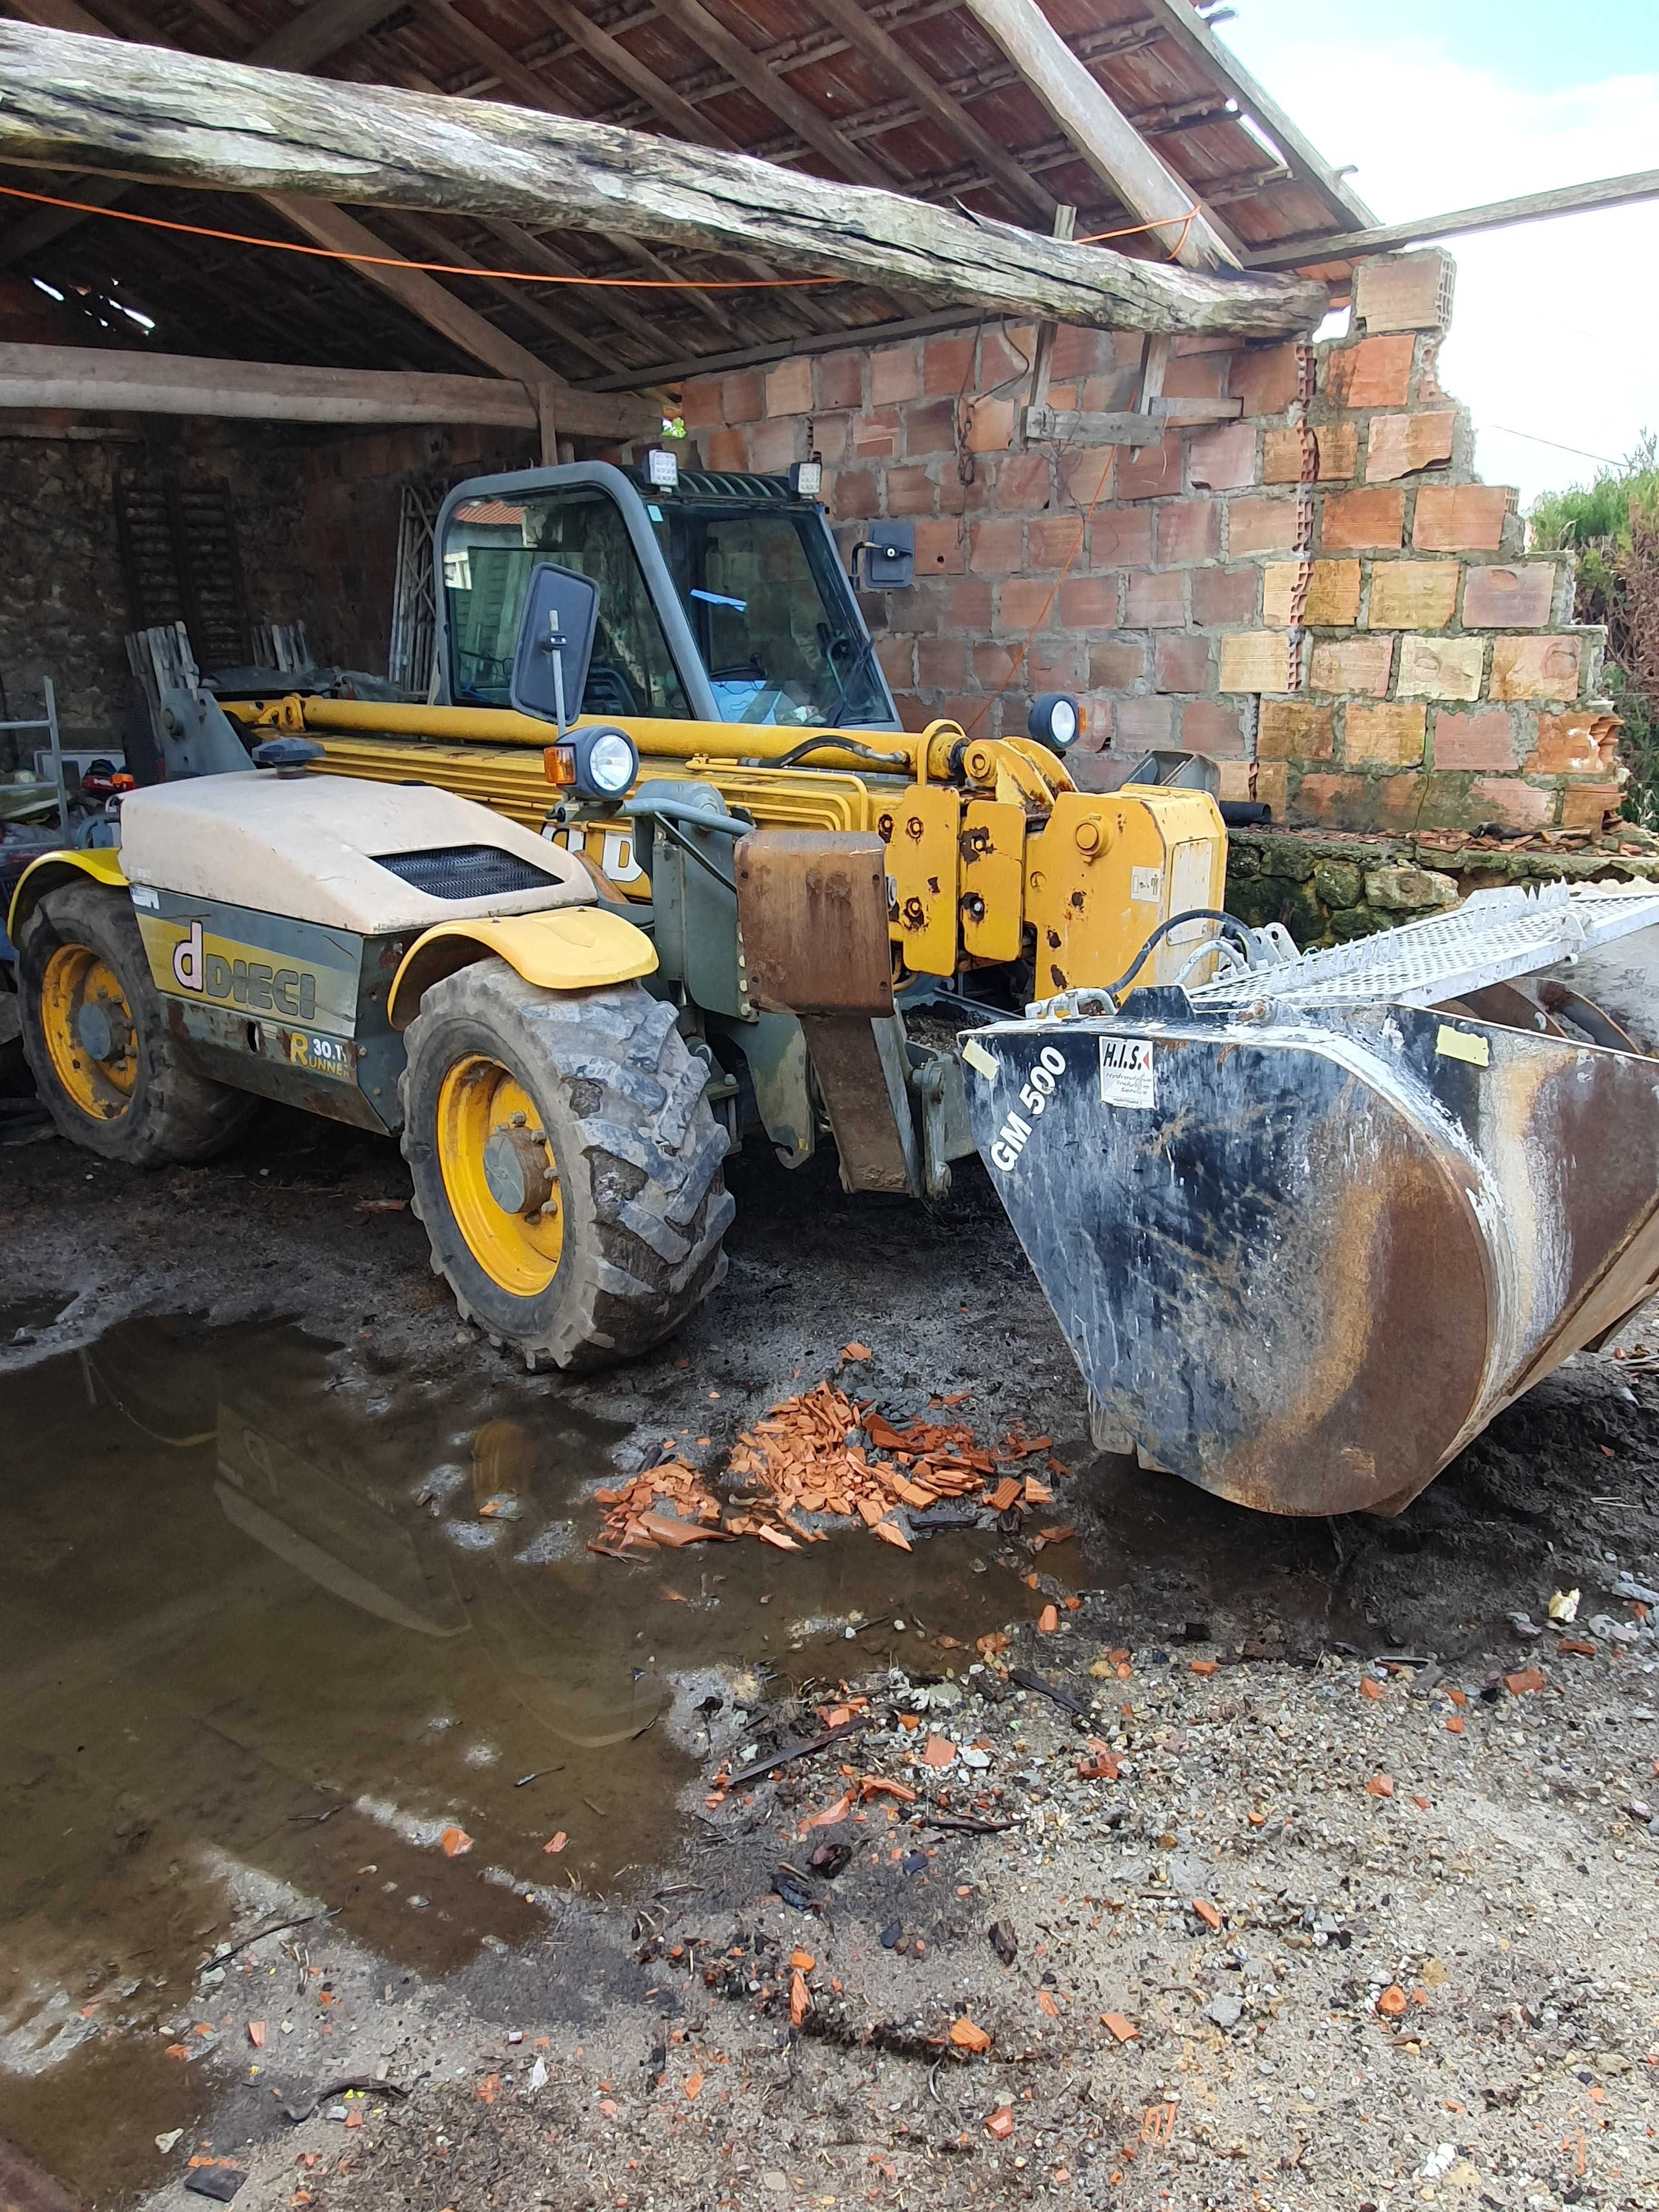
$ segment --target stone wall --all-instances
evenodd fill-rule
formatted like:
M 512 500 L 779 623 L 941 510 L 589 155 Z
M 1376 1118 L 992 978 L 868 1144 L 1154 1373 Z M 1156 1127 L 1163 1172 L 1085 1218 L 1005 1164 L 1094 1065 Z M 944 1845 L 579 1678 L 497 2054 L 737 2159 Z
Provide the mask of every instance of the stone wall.
M 1 435 L 12 526 L 0 538 L 0 682 L 13 719 L 40 712 L 43 675 L 54 679 L 65 744 L 73 748 L 116 746 L 134 690 L 122 640 L 131 623 L 115 521 L 115 477 L 172 471 L 188 483 L 219 478 L 229 483 L 250 621 L 304 622 L 319 660 L 386 672 L 402 487 L 415 477 L 446 487 L 466 475 L 534 465 L 536 444 L 531 434 L 462 428 L 309 435 L 284 427 L 205 420 L 104 426 L 85 418 L 64 421 L 76 436 Z M 0 736 L 0 768 L 32 752 L 34 740 L 26 732 L 20 745 Z
M 1271 831 L 1235 830 L 1230 833 L 1225 905 L 1228 911 L 1254 927 L 1281 922 L 1304 949 L 1350 941 L 1456 905 L 1473 892 L 1511 885 L 1559 881 L 1659 881 L 1659 839 L 1640 831 L 1620 838 L 1613 850 L 1570 850 L 1543 845 L 1516 850 L 1402 837 L 1347 837 L 1309 830 Z
M 1021 729 L 1030 695 L 1064 689 L 1085 702 L 1085 750 L 1131 761 L 1150 747 L 1180 747 L 1218 760 L 1225 794 L 1264 799 L 1281 820 L 1356 829 L 1597 827 L 1619 799 L 1615 718 L 1594 698 L 1602 634 L 1571 627 L 1569 563 L 1524 552 L 1515 493 L 1474 478 L 1472 424 L 1437 382 L 1437 359 L 1449 309 L 1452 264 L 1437 250 L 1362 264 L 1350 333 L 1314 348 L 1179 340 L 1164 377 L 1166 398 L 1243 402 L 1240 420 L 1171 422 L 1160 443 L 1141 449 L 1020 444 L 1034 333 L 1007 325 L 690 382 L 683 393 L 687 427 L 709 467 L 775 471 L 819 452 L 837 528 L 882 517 L 915 520 L 918 581 L 866 604 L 884 664 L 909 724 L 946 714 L 988 733 Z M 1120 410 L 1138 404 L 1143 340 L 1065 327 L 1055 337 L 1048 404 L 1056 410 Z M 1298 585 L 1305 585 L 1304 634 L 1291 634 Z

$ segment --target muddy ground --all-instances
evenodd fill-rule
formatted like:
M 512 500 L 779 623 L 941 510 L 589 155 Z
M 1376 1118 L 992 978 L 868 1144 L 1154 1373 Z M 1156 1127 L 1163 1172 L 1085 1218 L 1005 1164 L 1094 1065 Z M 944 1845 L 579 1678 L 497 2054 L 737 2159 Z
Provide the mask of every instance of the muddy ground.
M 692 1327 L 652 1360 L 584 1384 L 525 1376 L 457 1322 L 410 1215 L 392 1148 L 274 1111 L 236 1154 L 205 1168 L 138 1177 L 84 1158 L 13 1103 L 0 1131 L 0 2202 L 187 2200 L 186 2176 L 258 2207 L 896 2203 L 1059 2194 L 1122 2204 L 1656 2203 L 1650 2073 L 1659 2060 L 1648 1795 L 1659 1791 L 1659 1681 L 1639 1596 L 1655 1571 L 1659 1389 L 1640 1361 L 1579 1360 L 1509 1413 L 1397 1522 L 1268 1522 L 1088 1450 L 1082 1387 L 992 1194 L 973 1169 L 943 1209 L 842 1196 L 830 1170 L 738 1162 L 731 1275 Z M 594 1486 L 677 1444 L 709 1468 L 774 1401 L 836 1371 L 849 1340 L 874 1349 L 856 1384 L 900 1413 L 949 1394 L 989 1443 L 1023 1423 L 1071 1470 L 1054 1510 L 1077 1535 L 1034 1554 L 1030 1528 L 940 1533 L 907 1557 L 853 1533 L 789 1559 L 738 1544 L 631 1566 L 590 1555 Z M 799 1742 L 860 1694 L 852 1735 L 725 1792 L 717 1773 Z M 1533 1635 L 1553 1591 L 1577 1588 L 1578 1620 Z M 510 1528 L 478 1516 L 491 1487 L 520 1498 Z

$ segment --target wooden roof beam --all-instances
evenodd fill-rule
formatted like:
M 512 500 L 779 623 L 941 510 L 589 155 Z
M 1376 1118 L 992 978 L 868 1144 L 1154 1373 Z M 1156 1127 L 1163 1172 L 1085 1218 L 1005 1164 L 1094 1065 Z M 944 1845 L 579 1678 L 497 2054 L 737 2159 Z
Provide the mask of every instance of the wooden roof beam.
M 969 12 L 1019 70 L 1026 83 L 1097 176 L 1113 189 L 1143 222 L 1159 226 L 1155 234 L 1172 257 L 1190 270 L 1211 270 L 1239 266 L 1239 255 L 1203 210 L 1194 189 L 1165 164 L 1049 23 L 1036 0 L 965 0 Z
M 520 384 L 495 378 L 314 368 L 90 348 L 0 343 L 0 408 L 47 407 L 349 424 L 456 422 L 535 429 L 539 422 L 535 396 Z M 652 435 L 659 428 L 659 410 L 635 397 L 566 390 L 556 399 L 561 434 L 611 441 Z
M 1009 224 L 953 214 L 893 191 L 854 188 L 731 155 L 523 109 L 275 72 L 185 54 L 0 24 L 0 161 L 118 173 L 191 185 L 272 194 L 285 210 L 295 198 L 457 213 L 765 254 L 790 268 L 918 293 L 930 301 L 1019 316 L 1151 331 L 1279 336 L 1309 330 L 1322 318 L 1328 295 L 1316 283 L 1231 270 L 1219 276 L 1056 241 Z M 513 343 L 477 317 L 493 346 Z

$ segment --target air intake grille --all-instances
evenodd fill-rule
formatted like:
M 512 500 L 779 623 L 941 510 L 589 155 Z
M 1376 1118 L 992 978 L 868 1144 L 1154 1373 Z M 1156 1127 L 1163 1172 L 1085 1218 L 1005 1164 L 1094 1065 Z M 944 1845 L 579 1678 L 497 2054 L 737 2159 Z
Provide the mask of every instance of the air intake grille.
M 418 891 L 440 899 L 458 902 L 555 887 L 560 880 L 519 857 L 495 848 L 480 844 L 374 856 L 376 863 Z

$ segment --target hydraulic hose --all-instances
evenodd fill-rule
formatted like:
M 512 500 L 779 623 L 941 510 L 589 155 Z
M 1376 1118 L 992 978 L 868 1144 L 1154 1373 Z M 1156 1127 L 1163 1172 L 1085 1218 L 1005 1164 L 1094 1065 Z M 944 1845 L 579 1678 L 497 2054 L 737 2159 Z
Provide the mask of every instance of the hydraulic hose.
M 1150 933 L 1130 966 L 1118 980 L 1103 988 L 1103 995 L 1115 999 L 1127 988 L 1159 942 L 1176 928 L 1194 921 L 1208 921 L 1220 925 L 1223 933 L 1234 935 L 1245 947 L 1248 951 L 1255 948 L 1254 933 L 1236 918 L 1217 909 L 1190 909 L 1166 919 Z

